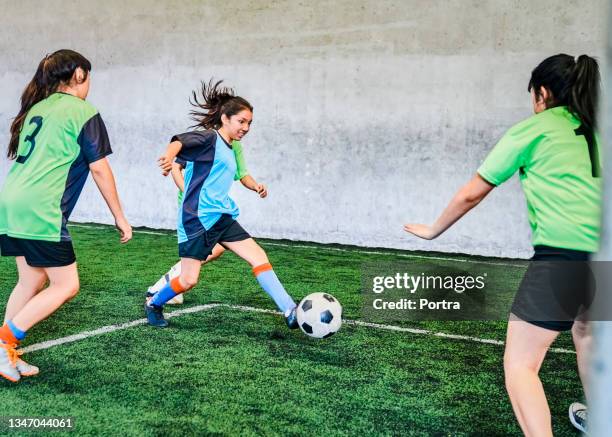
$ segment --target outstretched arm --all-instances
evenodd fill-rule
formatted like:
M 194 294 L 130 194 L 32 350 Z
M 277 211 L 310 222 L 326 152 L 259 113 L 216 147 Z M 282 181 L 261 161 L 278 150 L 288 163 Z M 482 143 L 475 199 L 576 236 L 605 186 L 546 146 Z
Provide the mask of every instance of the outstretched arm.
M 168 144 L 166 151 L 158 160 L 158 164 L 162 171 L 163 176 L 167 176 L 171 171 L 173 162 L 176 157 L 182 148 L 182 143 L 179 141 L 174 141 Z
M 89 167 L 95 182 L 99 190 L 106 202 L 115 220 L 116 227 L 120 233 L 121 237 L 120 239 L 121 243 L 127 243 L 132 237 L 132 229 L 124 215 L 116 188 L 115 180 L 109 163 L 107 158 L 102 158 L 90 164 Z
M 267 188 L 264 184 L 259 184 L 251 175 L 246 175 L 239 180 L 245 188 L 249 189 L 258 193 L 261 198 L 265 198 L 268 195 Z
M 444 232 L 464 215 L 481 202 L 495 186 L 489 183 L 477 173 L 471 180 L 458 191 L 445 209 L 433 225 L 417 224 L 408 224 L 404 225 L 404 230 L 421 238 L 429 240 L 436 238 Z

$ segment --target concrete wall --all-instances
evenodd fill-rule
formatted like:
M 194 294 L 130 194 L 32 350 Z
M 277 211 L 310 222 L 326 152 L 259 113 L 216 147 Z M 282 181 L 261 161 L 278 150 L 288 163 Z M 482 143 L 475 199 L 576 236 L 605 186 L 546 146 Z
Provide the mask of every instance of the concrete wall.
M 91 99 L 107 123 L 115 152 L 112 159 L 125 209 L 133 224 L 164 228 L 175 227 L 175 188 L 157 173 L 155 161 L 171 135 L 189 126 L 187 97 L 200 79 L 224 78 L 255 106 L 253 130 L 244 141 L 250 172 L 270 188 L 270 198 L 262 201 L 236 184 L 234 195 L 242 209 L 241 223 L 256 236 L 324 242 L 521 257 L 530 255 L 529 231 L 523 197 L 516 176 L 446 234 L 434 242 L 418 241 L 401 231 L 404 221 L 432 222 L 459 186 L 470 178 L 491 147 L 509 126 L 530 114 L 530 100 L 526 88 L 531 69 L 544 57 L 560 52 L 602 54 L 604 42 L 604 0 L 578 2 L 552 0 L 350 1 L 73 1 L 0 1 L 0 144 L 7 144 L 10 119 L 15 115 L 20 93 L 43 55 L 59 48 L 74 48 L 88 57 L 94 65 Z M 72 219 L 110 223 L 111 217 L 90 179 Z M 10 162 L 1 160 L 0 181 Z

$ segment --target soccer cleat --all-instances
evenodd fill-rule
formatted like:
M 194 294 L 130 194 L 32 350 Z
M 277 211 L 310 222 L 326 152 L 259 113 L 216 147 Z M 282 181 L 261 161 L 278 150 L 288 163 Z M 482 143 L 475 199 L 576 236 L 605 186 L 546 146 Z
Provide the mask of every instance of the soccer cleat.
M 581 403 L 575 402 L 570 405 L 569 410 L 569 417 L 570 421 L 575 428 L 582 432 L 586 434 L 588 429 L 587 424 L 588 421 L 587 416 L 587 407 Z
M 285 317 L 285 321 L 289 329 L 296 329 L 300 326 L 298 326 L 297 315 L 297 307 L 294 307 Z
M 37 375 L 39 372 L 39 368 L 26 362 L 23 359 L 19 358 L 18 359 L 16 363 L 16 367 L 21 376 L 27 376 L 25 377 L 33 376 Z M 17 351 L 19 355 L 21 355 L 21 351 Z
M 144 306 L 147 318 L 148 324 L 152 326 L 157 327 L 164 328 L 168 326 L 168 322 L 165 319 L 163 313 L 163 308 L 155 305 L 149 305 L 146 302 Z
M 2 341 L 0 341 L 0 376 L 5 378 L 12 382 L 18 382 L 20 379 L 20 374 L 16 367 L 19 354 L 15 349 L 14 345 L 5 343 Z

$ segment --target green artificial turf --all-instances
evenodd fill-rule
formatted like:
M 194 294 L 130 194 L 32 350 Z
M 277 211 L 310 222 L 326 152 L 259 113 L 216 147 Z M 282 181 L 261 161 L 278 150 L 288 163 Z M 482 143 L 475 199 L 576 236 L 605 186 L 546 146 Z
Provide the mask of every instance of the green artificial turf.
M 164 330 L 138 326 L 27 354 L 27 359 L 41 367 L 42 374 L 15 384 L 0 381 L 1 416 L 73 416 L 78 435 L 234 435 L 238 434 L 337 435 L 520 435 L 503 385 L 502 346 L 345 324 L 337 335 L 323 342 L 311 339 L 298 332 L 287 330 L 280 316 L 219 307 L 170 319 L 171 327 Z M 173 233 L 158 235 L 138 233 L 128 245 L 120 246 L 113 228 L 71 227 L 79 264 L 82 291 L 76 298 L 30 332 L 25 345 L 142 318 L 143 292 L 176 261 L 176 243 Z M 296 300 L 316 291 L 327 291 L 342 301 L 345 319 L 362 320 L 361 276 L 364 263 L 392 262 L 432 265 L 422 252 L 418 258 L 406 258 L 407 252 L 386 250 L 376 254 L 357 248 L 261 240 L 280 279 Z M 185 296 L 185 307 L 214 302 L 273 309 L 272 302 L 256 283 L 248 265 L 230 253 L 214 263 L 203 267 L 200 284 Z M 567 405 L 582 396 L 573 354 L 550 353 L 540 371 L 551 407 L 555 435 L 576 435 L 566 417 Z M 398 321 L 395 325 L 503 341 L 506 323 L 501 321 L 432 322 Z M 524 269 L 525 262 L 456 256 L 475 264 L 482 261 L 516 265 L 486 267 L 497 275 L 501 294 L 515 291 Z M 16 277 L 13 259 L 0 258 L 0 300 L 5 303 Z M 554 346 L 571 348 L 570 336 L 564 333 Z

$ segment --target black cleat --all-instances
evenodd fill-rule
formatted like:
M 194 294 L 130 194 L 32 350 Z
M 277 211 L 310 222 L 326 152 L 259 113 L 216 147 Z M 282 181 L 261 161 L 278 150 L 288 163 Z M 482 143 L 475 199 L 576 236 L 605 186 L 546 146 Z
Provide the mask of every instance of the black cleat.
M 300 326 L 298 326 L 297 313 L 297 306 L 290 311 L 290 313 L 286 316 L 285 317 L 285 321 L 289 329 L 296 329 Z
M 163 313 L 163 308 L 159 306 L 155 305 L 148 305 L 146 302 L 144 306 L 147 318 L 148 324 L 155 327 L 164 328 L 168 326 L 168 322 L 165 319 Z

